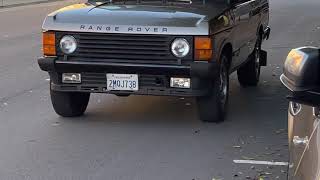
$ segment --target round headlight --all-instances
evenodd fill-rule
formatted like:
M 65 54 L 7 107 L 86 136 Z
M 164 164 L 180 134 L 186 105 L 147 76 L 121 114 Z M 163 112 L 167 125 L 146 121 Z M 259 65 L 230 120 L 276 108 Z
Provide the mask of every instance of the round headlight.
M 187 40 L 182 38 L 178 38 L 174 40 L 171 46 L 171 50 L 174 55 L 179 58 L 185 57 L 189 52 L 190 50 L 190 46 Z
M 60 42 L 60 47 L 63 53 L 67 54 L 71 54 L 72 53 L 77 49 L 77 44 L 76 40 L 73 36 L 67 35 L 63 37 Z

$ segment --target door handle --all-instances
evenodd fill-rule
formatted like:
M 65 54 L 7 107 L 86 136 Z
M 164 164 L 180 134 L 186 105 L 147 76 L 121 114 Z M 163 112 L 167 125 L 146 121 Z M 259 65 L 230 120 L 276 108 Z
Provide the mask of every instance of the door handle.
M 298 136 L 294 136 L 293 139 L 293 144 L 296 146 L 301 146 L 301 145 L 305 146 L 309 144 L 309 137 L 307 136 L 303 138 L 301 138 Z

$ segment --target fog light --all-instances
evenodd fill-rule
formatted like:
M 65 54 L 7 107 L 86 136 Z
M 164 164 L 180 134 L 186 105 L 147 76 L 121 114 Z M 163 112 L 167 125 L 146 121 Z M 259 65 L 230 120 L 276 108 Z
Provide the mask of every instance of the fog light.
M 81 74 L 77 73 L 63 73 L 62 76 L 62 82 L 65 83 L 81 83 Z
M 190 88 L 191 86 L 191 82 L 190 78 L 174 78 L 172 77 L 170 81 L 170 87 L 179 88 Z

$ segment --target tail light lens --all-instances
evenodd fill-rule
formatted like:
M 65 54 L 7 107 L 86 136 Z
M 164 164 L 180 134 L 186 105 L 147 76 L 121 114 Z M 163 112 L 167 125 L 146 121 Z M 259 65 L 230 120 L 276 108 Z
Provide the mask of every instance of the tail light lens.
M 195 37 L 195 50 L 194 54 L 195 56 L 195 60 L 207 61 L 211 60 L 213 54 L 212 45 L 212 41 L 210 37 Z
M 55 33 L 53 32 L 43 32 L 43 54 L 46 56 L 55 56 L 56 54 L 56 40 Z

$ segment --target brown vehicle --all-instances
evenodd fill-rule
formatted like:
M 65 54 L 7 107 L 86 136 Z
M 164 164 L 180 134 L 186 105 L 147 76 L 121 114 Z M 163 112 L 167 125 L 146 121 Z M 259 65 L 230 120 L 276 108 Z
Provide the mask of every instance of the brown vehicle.
M 92 93 L 114 94 L 120 96 L 139 95 L 162 96 L 183 96 L 192 97 L 196 99 L 200 119 L 207 122 L 215 122 L 224 121 L 227 110 L 229 93 L 229 75 L 237 70 L 238 80 L 242 86 L 258 86 L 261 66 L 267 66 L 267 52 L 261 49 L 262 42 L 269 37 L 271 30 L 269 26 L 269 0 L 124 0 L 89 0 L 88 3 L 69 6 L 48 15 L 43 24 L 43 57 L 39 58 L 38 62 L 41 69 L 48 72 L 50 76 L 50 93 L 54 110 L 63 117 L 70 117 L 81 116 L 85 111 Z
M 289 172 L 289 180 L 320 180 L 320 99 L 320 49 L 312 47 L 304 47 L 302 48 L 294 49 L 289 54 L 285 64 L 284 73 L 281 77 L 282 82 L 291 92 L 288 98 L 290 100 L 288 118 L 288 130 L 290 155 Z

